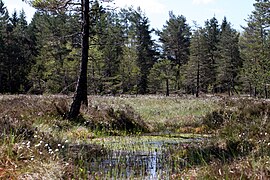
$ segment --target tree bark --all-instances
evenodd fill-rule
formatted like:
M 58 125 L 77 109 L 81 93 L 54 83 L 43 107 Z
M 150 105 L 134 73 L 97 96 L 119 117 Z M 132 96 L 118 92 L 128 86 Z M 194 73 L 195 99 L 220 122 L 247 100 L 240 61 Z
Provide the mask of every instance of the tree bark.
M 166 96 L 169 96 L 169 79 L 167 77 L 166 82 Z
M 265 98 L 268 99 L 268 94 L 267 85 L 265 83 L 264 88 L 265 94 Z
M 197 61 L 197 71 L 196 86 L 196 97 L 200 97 L 199 96 L 200 86 L 199 88 L 200 84 L 200 63 L 201 62 Z
M 79 115 L 81 104 L 88 106 L 87 91 L 87 66 L 88 60 L 89 40 L 89 24 L 90 26 L 89 18 L 89 13 L 90 7 L 89 0 L 81 0 L 82 4 L 83 18 L 83 25 L 82 30 L 83 28 L 82 37 L 82 54 L 80 68 L 80 73 L 78 79 L 76 90 L 68 115 L 68 119 L 73 119 L 77 117 Z

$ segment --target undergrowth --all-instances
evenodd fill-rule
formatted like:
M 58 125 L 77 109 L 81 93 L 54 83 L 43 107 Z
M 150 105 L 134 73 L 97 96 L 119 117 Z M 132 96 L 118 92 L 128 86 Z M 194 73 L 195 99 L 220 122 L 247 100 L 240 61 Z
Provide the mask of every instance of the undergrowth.
M 176 149 L 172 149 L 170 153 L 174 158 L 183 158 L 187 168 L 183 173 L 173 175 L 173 179 L 183 178 L 210 179 L 270 179 L 270 173 L 270 102 L 265 100 L 243 99 L 226 99 L 220 102 L 221 108 L 212 112 L 207 114 L 202 120 L 207 132 L 211 132 L 214 136 L 209 142 L 205 142 L 202 144 L 189 144 L 185 146 L 180 146 Z
M 89 139 L 110 134 L 126 134 L 138 132 L 148 132 L 147 125 L 133 111 L 129 106 L 124 109 L 113 109 L 108 107 L 101 109 L 97 109 L 93 107 L 83 109 L 79 118 L 74 121 L 64 119 L 66 113 L 67 113 L 70 102 L 70 98 L 66 96 L 27 96 L 21 95 L 17 96 L 0 96 L 0 179 L 81 179 L 87 179 L 88 173 L 85 169 L 86 165 L 94 158 L 105 155 L 107 151 L 104 147 L 94 144 L 89 143 Z
M 110 149 L 96 142 L 109 136 L 115 136 L 120 138 L 124 135 L 133 136 L 138 136 L 145 133 L 152 135 L 156 132 L 164 132 L 171 136 L 175 133 L 181 132 L 210 134 L 210 138 L 194 143 L 181 143 L 163 152 L 169 162 L 175 162 L 174 167 L 182 170 L 171 175 L 170 179 L 270 179 L 270 173 L 270 102 L 265 100 L 223 98 L 195 99 L 171 97 L 167 98 L 150 96 L 132 97 L 102 97 L 90 96 L 89 101 L 90 106 L 82 108 L 80 117 L 72 122 L 65 119 L 71 99 L 67 96 L 21 96 L 0 96 L 0 179 L 88 179 L 96 176 L 89 173 L 87 169 L 91 166 L 91 162 L 110 153 Z

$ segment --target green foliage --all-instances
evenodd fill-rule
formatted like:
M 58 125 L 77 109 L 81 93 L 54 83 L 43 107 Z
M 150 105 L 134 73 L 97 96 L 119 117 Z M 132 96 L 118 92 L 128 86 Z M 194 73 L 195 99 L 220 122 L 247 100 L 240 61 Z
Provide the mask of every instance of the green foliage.
M 137 63 L 139 70 L 140 68 L 140 73 L 138 78 L 137 87 L 138 93 L 143 94 L 147 93 L 148 91 L 148 83 L 149 81 L 148 76 L 153 65 L 156 59 L 156 57 L 157 53 L 155 49 L 154 42 L 151 37 L 151 34 L 152 30 L 149 30 L 149 22 L 148 18 L 144 15 L 142 13 L 140 9 L 137 10 L 139 11 L 133 11 L 131 15 L 131 20 L 135 33 L 135 39 L 137 59 Z
M 187 92 L 190 93 L 194 94 L 196 91 L 196 95 L 199 96 L 199 92 L 206 90 L 204 89 L 208 84 L 208 67 L 209 65 L 207 61 L 207 55 L 208 51 L 207 47 L 206 30 L 201 28 L 200 28 L 196 30 L 195 31 L 192 36 L 190 50 L 190 59 L 187 65 L 187 68 L 185 76 L 185 85 L 187 89 Z
M 29 77 L 33 83 L 32 91 L 44 91 L 52 93 L 69 92 L 68 90 L 74 89 L 74 84 L 77 73 L 76 71 L 78 64 L 76 55 L 78 52 L 73 45 L 73 38 L 63 38 L 71 33 L 69 28 L 76 17 L 72 17 L 64 14 L 62 15 L 58 15 L 53 17 L 45 14 L 37 12 L 34 16 L 33 20 L 30 25 L 33 31 L 33 35 L 36 40 L 38 52 L 35 58 L 35 64 L 32 69 L 31 73 Z M 73 89 L 71 86 L 73 83 Z
M 206 66 L 205 78 L 206 82 L 204 86 L 203 87 L 204 91 L 208 92 L 208 87 L 211 86 L 214 88 L 210 90 L 213 92 L 215 92 L 215 86 L 217 75 L 217 64 L 219 60 L 218 45 L 218 44 L 220 40 L 220 30 L 219 26 L 218 21 L 214 16 L 212 19 L 206 21 L 205 23 L 206 35 L 207 47 L 208 51 L 206 55 L 208 57 L 204 60 L 206 61 L 205 66 Z
M 0 48 L 1 59 L 0 66 L 0 93 L 8 93 L 6 92 L 15 93 L 19 93 L 27 91 L 29 88 L 29 82 L 27 78 L 32 65 L 32 55 L 33 49 L 32 42 L 29 36 L 28 27 L 24 11 L 21 11 L 18 18 L 16 11 L 13 14 L 11 19 L 1 0 L 0 7 L 0 22 L 1 26 L 0 30 L 1 32 L 0 39 L 1 43 Z
M 238 93 L 235 88 L 236 85 L 239 84 L 239 80 L 240 69 L 242 66 L 242 60 L 240 56 L 239 47 L 238 40 L 239 42 L 239 34 L 235 31 L 237 30 L 232 29 L 230 23 L 227 22 L 226 18 L 222 21 L 220 39 L 218 46 L 220 54 L 220 58 L 219 62 L 217 62 L 218 67 L 217 70 L 217 81 L 216 83 L 218 87 L 218 91 L 221 92 L 228 91 L 229 95 L 235 91 Z
M 186 19 L 183 15 L 179 16 L 174 15 L 173 12 L 169 12 L 170 17 L 168 21 L 166 21 L 166 25 L 164 25 L 163 29 L 160 33 L 160 40 L 163 44 L 164 55 L 167 59 L 172 60 L 176 68 L 175 78 L 177 89 L 178 90 L 180 90 L 181 80 L 180 78 L 181 76 L 180 70 L 182 66 L 188 62 L 189 53 L 190 39 L 191 34 L 189 25 L 187 24 Z
M 135 94 L 137 89 L 136 88 L 137 83 L 139 75 L 140 75 L 140 70 L 137 64 L 137 54 L 135 48 L 136 47 L 130 47 L 126 46 L 123 50 L 123 55 L 122 59 L 120 63 L 120 72 L 122 84 L 122 92 L 124 93 L 128 93 Z
M 242 76 L 246 92 L 248 92 L 252 95 L 256 96 L 259 94 L 264 95 L 267 99 L 269 91 L 269 49 L 269 15 L 268 10 L 270 6 L 269 1 L 261 1 L 257 0 L 254 6 L 255 9 L 249 17 L 247 21 L 248 22 L 248 26 L 244 28 L 245 30 L 241 38 L 241 51 L 243 59 L 244 59 L 243 66 Z
M 168 20 L 161 31 L 157 31 L 161 45 L 156 44 L 151 36 L 154 30 L 150 29 L 150 22 L 140 9 L 126 8 L 117 12 L 107 11 L 102 5 L 101 1 L 90 1 L 90 36 L 88 74 L 88 84 L 87 89 L 90 94 L 110 94 L 114 95 L 125 93 L 140 94 L 162 92 L 166 91 L 166 96 L 172 92 L 194 94 L 198 96 L 202 93 L 227 93 L 231 95 L 241 92 L 260 97 L 268 97 L 270 84 L 269 17 L 268 13 L 269 1 L 256 0 L 254 4 L 254 10 L 247 20 L 248 24 L 240 35 L 225 18 L 220 25 L 215 17 L 206 21 L 203 27 L 197 27 L 192 34 L 184 16 L 178 16 L 170 11 Z M 32 21 L 28 26 L 24 11 L 19 13 L 14 12 L 10 17 L 3 2 L 0 5 L 0 53 L 1 57 L 0 68 L 0 93 L 63 93 L 68 94 L 75 91 L 76 80 L 79 73 L 79 61 L 82 56 L 81 51 L 81 14 L 78 10 L 73 13 L 72 8 L 81 6 L 73 1 L 30 0 L 26 1 L 39 10 L 34 15 Z M 163 59 L 167 59 L 166 63 Z
M 166 91 L 166 95 L 169 95 L 169 89 L 170 89 L 169 85 L 173 83 L 174 77 L 175 79 L 173 65 L 171 61 L 166 59 L 164 60 L 160 60 L 154 64 L 154 65 L 150 71 L 149 78 L 149 86 L 150 92 L 155 93 L 156 93 L 159 91 Z

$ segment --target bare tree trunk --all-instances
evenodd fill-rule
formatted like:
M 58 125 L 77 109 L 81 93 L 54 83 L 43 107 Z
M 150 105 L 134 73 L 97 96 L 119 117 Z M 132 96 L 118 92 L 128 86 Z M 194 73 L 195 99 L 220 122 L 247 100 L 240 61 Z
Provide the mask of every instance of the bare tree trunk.
M 89 0 L 81 0 L 83 13 L 83 20 L 82 49 L 82 54 L 80 68 L 80 73 L 77 84 L 76 90 L 72 104 L 68 115 L 68 119 L 72 119 L 76 118 L 79 114 L 81 105 L 82 104 L 88 105 L 87 92 L 87 66 L 88 60 L 89 40 L 89 24 L 90 26 L 89 17 L 89 11 L 90 9 Z
M 169 79 L 167 77 L 166 82 L 166 96 L 169 96 Z
M 196 86 L 196 97 L 200 97 L 199 96 L 200 86 L 199 88 L 200 84 L 200 64 L 198 60 L 197 63 L 197 71 Z
M 250 97 L 252 97 L 252 86 L 250 82 L 249 83 L 249 89 Z
M 255 85 L 254 90 L 254 97 L 257 97 L 257 87 Z
M 267 85 L 265 83 L 264 88 L 265 94 L 265 98 L 268 99 L 268 94 Z

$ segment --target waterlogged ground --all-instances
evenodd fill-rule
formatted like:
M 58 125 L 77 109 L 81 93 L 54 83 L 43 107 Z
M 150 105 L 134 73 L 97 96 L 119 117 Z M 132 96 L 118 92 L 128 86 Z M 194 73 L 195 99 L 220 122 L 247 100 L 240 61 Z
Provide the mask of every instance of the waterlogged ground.
M 181 171 L 185 164 L 184 160 L 180 158 L 172 160 L 169 153 L 166 151 L 170 148 L 181 145 L 186 146 L 191 143 L 201 142 L 209 138 L 206 136 L 195 134 L 156 134 L 152 135 L 134 136 L 125 136 L 127 137 L 120 136 L 97 138 L 90 142 L 101 145 L 110 150 L 110 152 L 106 156 L 95 159 L 93 159 L 89 165 L 89 170 L 94 178 L 109 179 L 131 179 L 135 178 L 142 179 L 169 179 L 171 175 Z
M 203 98 L 180 97 L 144 96 L 103 97 L 95 96 L 89 96 L 89 107 L 82 107 L 81 116 L 76 122 L 63 119 L 72 100 L 71 96 L 51 96 L 5 95 L 0 97 L 0 179 L 199 179 L 254 179 L 270 179 L 269 159 L 270 149 L 270 127 L 269 118 L 270 106 L 269 101 L 246 98 L 228 98 L 207 96 Z M 214 134 L 213 137 L 198 135 L 203 133 Z

